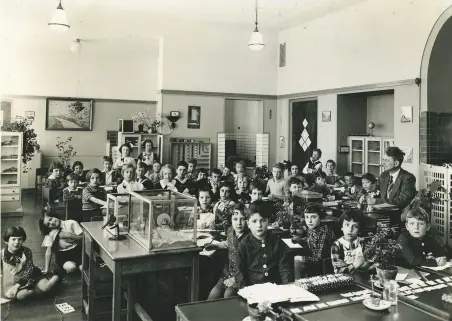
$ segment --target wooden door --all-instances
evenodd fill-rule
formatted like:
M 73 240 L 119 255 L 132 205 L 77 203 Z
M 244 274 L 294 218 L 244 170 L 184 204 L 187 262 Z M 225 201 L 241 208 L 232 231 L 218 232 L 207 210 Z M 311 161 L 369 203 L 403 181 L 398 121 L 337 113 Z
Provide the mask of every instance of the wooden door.
M 307 162 L 308 162 L 313 150 L 317 148 L 317 100 L 310 101 L 301 101 L 292 103 L 292 162 L 296 164 L 300 167 L 300 172 Z

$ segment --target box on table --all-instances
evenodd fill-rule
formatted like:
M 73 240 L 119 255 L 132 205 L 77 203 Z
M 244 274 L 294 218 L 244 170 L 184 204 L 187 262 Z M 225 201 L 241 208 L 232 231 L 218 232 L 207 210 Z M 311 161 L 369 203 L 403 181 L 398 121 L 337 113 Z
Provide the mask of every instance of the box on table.
M 170 249 L 193 247 L 197 247 L 196 238 L 196 224 L 192 224 L 193 218 L 196 222 L 197 210 L 197 202 L 196 198 L 180 193 L 167 190 L 148 190 L 150 191 L 131 192 L 127 194 L 109 194 L 109 200 L 114 201 L 113 212 L 121 226 L 121 234 L 125 234 L 129 237 L 133 239 L 148 251 L 160 251 Z

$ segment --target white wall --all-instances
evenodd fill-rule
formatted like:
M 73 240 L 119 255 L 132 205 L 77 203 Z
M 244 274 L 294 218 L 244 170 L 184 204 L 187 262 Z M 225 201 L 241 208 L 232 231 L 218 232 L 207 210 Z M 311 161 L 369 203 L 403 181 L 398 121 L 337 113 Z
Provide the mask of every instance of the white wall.
M 373 135 L 376 136 L 393 137 L 394 133 L 394 94 L 386 94 L 384 95 L 379 95 L 371 96 L 367 97 L 367 120 L 366 125 L 370 122 L 374 122 L 376 126 L 373 131 Z
M 264 32 L 266 47 L 261 51 L 256 52 L 249 49 L 247 45 L 250 37 L 250 31 L 242 30 L 235 30 L 231 28 L 217 26 L 199 27 L 187 25 L 184 32 L 165 30 L 163 36 L 162 89 L 234 93 L 261 94 L 271 95 L 276 94 L 276 85 L 278 56 L 277 33 Z
M 317 148 L 320 148 L 322 151 L 322 157 L 323 165 L 325 165 L 327 160 L 330 159 L 337 161 L 337 148 L 338 144 L 337 129 L 337 94 L 318 95 L 318 120 L 317 127 L 318 131 L 317 142 Z M 331 122 L 322 122 L 322 111 L 331 111 Z
M 153 103 L 137 103 L 117 101 L 95 101 L 94 105 L 93 124 L 93 131 L 57 131 L 45 129 L 46 102 L 45 98 L 14 98 L 12 108 L 12 117 L 19 116 L 24 116 L 25 111 L 35 111 L 35 119 L 32 125 L 37 135 L 37 140 L 43 154 L 43 167 L 48 167 L 50 163 L 57 160 L 57 152 L 56 144 L 58 135 L 63 141 L 68 137 L 73 137 L 72 144 L 77 153 L 76 160 L 82 161 L 86 168 L 100 167 L 102 159 L 106 151 L 106 130 L 117 130 L 117 120 L 121 118 L 131 119 L 130 115 L 138 111 L 144 111 L 149 106 L 153 111 L 157 106 Z
M 68 50 L 45 50 L 33 48 L 11 48 L 0 53 L 0 65 L 2 71 L 0 75 L 0 86 L 1 94 L 6 95 L 77 97 L 118 99 L 131 100 L 156 100 L 157 88 L 157 74 L 158 50 L 144 51 L 122 50 L 115 49 L 109 50 L 99 50 L 83 47 L 79 54 L 75 54 Z
M 278 68 L 278 94 L 286 94 L 359 85 L 397 81 L 419 77 L 422 54 L 429 34 L 435 21 L 452 1 L 446 0 L 441 1 L 423 0 L 368 0 L 360 4 L 289 29 L 280 32 L 278 42 L 287 42 L 286 67 Z
M 263 133 L 263 105 L 262 101 L 250 100 L 240 100 L 226 99 L 225 106 L 225 132 L 257 133 Z

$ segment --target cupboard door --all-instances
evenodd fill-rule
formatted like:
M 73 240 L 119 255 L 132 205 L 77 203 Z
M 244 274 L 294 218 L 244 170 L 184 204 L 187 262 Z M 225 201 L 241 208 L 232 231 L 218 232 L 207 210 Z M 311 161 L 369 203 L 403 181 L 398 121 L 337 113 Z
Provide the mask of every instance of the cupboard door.
M 365 160 L 364 147 L 364 138 L 360 138 L 350 137 L 350 142 L 351 150 L 349 162 L 349 167 L 350 171 L 354 173 L 355 175 L 360 176 L 365 173 L 364 172 L 364 164 Z
M 376 177 L 379 177 L 381 173 L 382 163 L 382 140 L 379 138 L 366 138 L 366 171 L 372 174 Z

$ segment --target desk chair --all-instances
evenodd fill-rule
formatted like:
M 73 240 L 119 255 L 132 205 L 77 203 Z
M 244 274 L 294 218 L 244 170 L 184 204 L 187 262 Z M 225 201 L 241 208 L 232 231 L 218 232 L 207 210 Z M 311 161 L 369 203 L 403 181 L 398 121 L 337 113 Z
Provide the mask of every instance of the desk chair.
M 74 220 L 80 223 L 82 220 L 82 202 L 79 198 L 74 200 L 67 200 L 66 203 L 65 220 Z
M 37 205 L 38 200 L 38 196 L 41 195 L 42 197 L 42 187 L 45 186 L 45 182 L 48 175 L 48 168 L 38 168 L 36 169 L 35 182 L 35 205 Z

